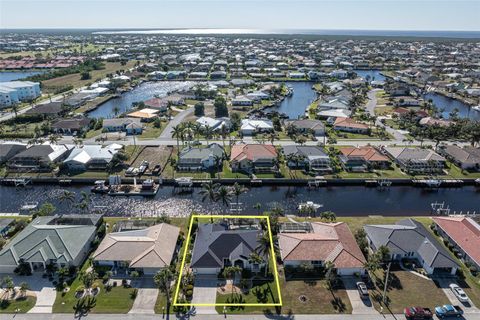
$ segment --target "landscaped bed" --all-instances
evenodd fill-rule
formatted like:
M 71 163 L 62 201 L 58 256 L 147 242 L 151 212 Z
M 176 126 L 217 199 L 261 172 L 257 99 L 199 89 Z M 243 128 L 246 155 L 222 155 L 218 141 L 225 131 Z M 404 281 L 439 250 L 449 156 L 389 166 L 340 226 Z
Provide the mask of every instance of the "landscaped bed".
M 13 300 L 0 300 L 0 313 L 25 313 L 32 309 L 36 302 L 36 297 L 32 296 L 25 296 L 27 297 L 23 297 Z

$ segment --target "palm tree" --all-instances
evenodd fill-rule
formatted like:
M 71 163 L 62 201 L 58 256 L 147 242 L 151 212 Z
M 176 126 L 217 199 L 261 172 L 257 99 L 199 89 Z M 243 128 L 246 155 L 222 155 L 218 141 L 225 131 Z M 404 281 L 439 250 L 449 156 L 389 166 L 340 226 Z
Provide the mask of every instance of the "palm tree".
M 64 190 L 62 194 L 59 197 L 60 204 L 61 203 L 66 202 L 73 203 L 75 200 L 75 193 L 67 190 Z
M 48 140 L 51 145 L 52 144 L 57 144 L 60 138 L 60 136 L 56 134 L 53 134 L 48 137 Z
M 8 293 L 12 294 L 12 295 L 14 294 L 14 290 L 15 286 L 12 277 L 8 276 L 7 276 L 3 278 L 3 284 Z
M 16 118 L 18 116 L 18 112 L 19 108 L 17 104 L 15 102 L 11 107 L 11 108 L 14 113 Z
M 271 257 L 271 249 L 273 244 L 274 250 L 276 246 L 275 241 L 272 245 L 269 234 L 265 231 L 262 236 L 257 242 L 257 246 L 255 249 L 255 253 L 256 253 L 260 256 L 265 258 L 264 261 L 266 265 L 265 266 L 265 277 L 267 277 L 269 266 L 269 261 Z
M 25 297 L 27 290 L 29 290 L 29 286 L 28 283 L 24 282 L 22 282 L 21 284 L 20 282 L 20 287 L 19 289 L 21 293 L 21 296 L 24 297 Z
M 242 185 L 241 185 L 237 182 L 235 182 L 231 189 L 233 195 L 235 195 L 236 199 L 237 206 L 239 202 L 239 198 L 243 193 L 247 193 L 248 192 L 248 188 L 247 188 Z
M 198 191 L 200 192 L 198 193 L 202 195 L 202 202 L 204 202 L 208 199 L 211 203 L 218 201 L 217 198 L 217 189 L 218 189 L 220 185 L 218 183 L 214 184 L 210 181 L 210 182 L 202 184 L 202 190 Z
M 242 268 L 238 266 L 229 266 L 224 268 L 223 274 L 226 279 L 230 279 L 233 275 L 232 292 L 232 297 L 234 293 L 234 287 L 236 280 L 236 274 L 242 272 Z
M 161 292 L 165 294 L 166 300 L 166 310 L 167 320 L 169 316 L 170 300 L 171 287 L 171 283 L 174 279 L 174 276 L 170 270 L 169 268 L 163 268 L 162 270 L 156 273 L 154 277 L 154 281 L 156 285 Z
M 184 129 L 183 125 L 179 124 L 179 125 L 173 127 L 172 130 L 172 136 L 176 138 L 177 142 L 177 152 L 179 155 L 180 150 L 179 149 L 179 139 L 183 137 L 183 133 Z
M 226 186 L 222 186 L 218 188 L 217 193 L 217 201 L 221 201 L 223 205 L 224 205 L 227 209 L 231 201 L 232 194 L 230 190 Z
M 330 261 L 326 261 L 324 266 L 325 270 L 325 277 L 327 281 L 327 285 L 329 290 L 331 291 L 333 290 L 336 279 L 335 271 L 335 267 L 334 263 Z
M 209 140 L 212 139 L 214 132 L 214 131 L 210 126 L 206 125 L 203 130 L 203 134 L 206 140 L 208 146 L 209 143 Z
M 116 105 L 115 107 L 114 105 L 113 112 L 115 116 L 116 117 L 120 111 L 120 108 Z
M 270 141 L 272 145 L 274 144 L 275 140 L 279 138 L 277 134 L 274 132 L 270 132 L 267 136 L 268 140 Z
M 81 198 L 80 202 L 77 205 L 78 208 L 82 210 L 87 211 L 89 206 L 90 200 L 90 196 L 85 191 L 81 191 Z

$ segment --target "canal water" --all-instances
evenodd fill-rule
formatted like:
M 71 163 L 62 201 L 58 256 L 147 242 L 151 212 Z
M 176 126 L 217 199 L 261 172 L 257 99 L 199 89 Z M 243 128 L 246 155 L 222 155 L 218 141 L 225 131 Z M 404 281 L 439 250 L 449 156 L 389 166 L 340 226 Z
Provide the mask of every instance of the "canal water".
M 241 195 L 239 200 L 242 204 L 242 213 L 247 214 L 259 213 L 255 206 L 259 203 L 262 211 L 278 207 L 283 208 L 287 214 L 295 214 L 299 204 L 308 201 L 324 205 L 322 210 L 330 210 L 341 216 L 359 216 L 374 215 L 395 216 L 430 215 L 431 202 L 443 202 L 451 208 L 452 212 L 468 211 L 480 213 L 480 188 L 470 186 L 461 188 L 441 189 L 434 191 L 406 186 L 395 186 L 385 190 L 381 190 L 359 186 L 323 187 L 312 191 L 305 187 L 271 186 L 264 186 L 251 188 L 247 193 Z M 91 201 L 90 210 L 99 210 L 107 215 L 134 216 L 155 216 L 164 214 L 170 216 L 184 216 L 194 212 L 208 214 L 226 213 L 226 209 L 218 203 L 201 202 L 200 188 L 195 188 L 193 193 L 180 195 L 175 193 L 173 187 L 163 186 L 154 198 L 130 197 L 111 197 L 107 195 L 91 194 Z M 57 208 L 57 213 L 70 213 L 78 211 L 69 203 L 61 203 L 60 197 L 64 190 L 74 191 L 79 201 L 80 191 L 84 191 L 90 194 L 89 186 L 72 186 L 67 188 L 53 185 L 35 185 L 34 187 L 22 189 L 16 189 L 12 187 L 0 186 L 0 213 L 11 212 L 18 212 L 20 207 L 27 201 L 36 201 L 40 203 L 47 201 L 52 202 Z
M 157 82 L 147 82 L 143 83 L 131 91 L 123 93 L 119 98 L 112 99 L 102 104 L 96 109 L 88 113 L 89 118 L 112 118 L 115 116 L 114 111 L 115 107 L 119 107 L 119 113 L 123 113 L 131 109 L 134 102 L 139 102 L 147 100 L 156 96 L 160 97 L 164 97 L 171 92 L 188 89 L 193 86 L 196 82 L 186 81 L 161 81 Z
M 317 94 L 312 88 L 313 83 L 309 82 L 286 82 L 285 84 L 293 89 L 293 95 L 287 97 L 280 103 L 279 107 L 275 108 L 268 109 L 268 111 L 273 110 L 277 111 L 286 115 L 291 119 L 297 119 L 300 117 L 305 115 L 305 112 L 309 105 L 317 98 Z
M 14 71 L 10 72 L 0 72 L 0 82 L 5 82 L 17 80 L 21 80 L 34 75 L 41 74 L 45 73 L 47 71 Z
M 374 69 L 362 70 L 357 69 L 353 70 L 358 76 L 364 78 L 362 79 L 366 79 L 367 75 L 370 76 L 370 81 L 385 81 L 386 79 L 386 77 L 381 74 L 381 70 Z
M 460 118 L 469 118 L 473 120 L 480 120 L 480 113 L 474 110 L 468 105 L 459 100 L 446 97 L 437 93 L 426 93 L 423 97 L 427 102 L 430 98 L 433 103 L 439 110 L 444 109 L 442 114 L 445 119 L 449 119 L 449 115 L 455 108 L 459 110 L 458 114 Z

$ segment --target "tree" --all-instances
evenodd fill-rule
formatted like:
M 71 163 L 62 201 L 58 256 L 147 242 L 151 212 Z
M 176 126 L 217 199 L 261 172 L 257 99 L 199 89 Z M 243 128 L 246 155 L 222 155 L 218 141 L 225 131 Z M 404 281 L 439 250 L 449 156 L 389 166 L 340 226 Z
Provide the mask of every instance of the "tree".
M 115 117 L 119 114 L 120 110 L 120 108 L 116 105 L 115 105 L 112 111 L 113 111 L 113 112 L 115 116 Z
M 18 112 L 19 108 L 17 104 L 15 103 L 13 104 L 12 104 L 11 108 L 15 115 L 16 118 L 18 116 Z
M 367 235 L 364 229 L 362 227 L 355 232 L 354 236 L 359 247 L 364 254 L 364 255 L 368 253 L 368 244 Z
M 91 76 L 89 72 L 87 71 L 85 71 L 81 73 L 81 80 L 87 80 L 91 79 Z
M 7 292 L 13 295 L 14 293 L 15 286 L 12 277 L 8 276 L 7 276 L 5 277 L 4 277 L 2 282 L 5 289 L 7 289 Z
M 227 209 L 231 201 L 232 194 L 230 190 L 225 186 L 220 186 L 217 191 L 217 201 L 221 201 L 222 205 L 223 204 Z
M 48 140 L 50 144 L 57 144 L 60 139 L 60 136 L 56 134 L 53 134 L 49 136 Z
M 336 214 L 334 212 L 330 211 L 325 211 L 320 214 L 321 219 L 323 219 L 331 222 L 335 222 L 336 220 Z
M 179 139 L 183 137 L 184 128 L 185 127 L 181 124 L 178 125 L 173 127 L 172 130 L 172 137 L 175 137 L 177 142 L 177 151 L 178 155 L 180 153 L 179 144 Z
M 203 102 L 199 102 L 194 105 L 194 115 L 198 117 L 204 116 L 205 114 L 205 109 L 204 104 Z
M 234 287 L 236 280 L 236 274 L 242 272 L 242 268 L 238 266 L 229 266 L 224 268 L 223 274 L 226 279 L 229 279 L 233 277 L 232 290 L 232 296 L 234 293 Z
M 229 115 L 228 110 L 227 103 L 224 97 L 220 96 L 218 96 L 217 98 L 216 96 L 214 103 L 215 117 L 217 118 L 224 117 L 228 117 Z
M 56 208 L 53 204 L 49 202 L 46 202 L 42 204 L 40 208 L 33 213 L 34 216 L 49 216 L 53 214 L 56 210 Z
M 76 206 L 81 210 L 86 212 L 88 209 L 90 202 L 90 196 L 85 191 L 81 191 L 81 198 L 79 202 Z
M 274 249 L 276 248 L 276 244 L 271 242 L 270 239 L 268 232 L 264 232 L 262 236 L 257 242 L 257 246 L 254 251 L 260 256 L 265 258 L 265 277 L 267 277 L 269 266 L 269 261 L 271 257 L 271 249 L 273 244 Z
M 202 184 L 202 190 L 198 191 L 200 192 L 198 193 L 202 195 L 202 202 L 204 202 L 208 199 L 211 203 L 213 203 L 217 201 L 217 189 L 218 189 L 220 185 L 218 183 L 214 184 L 210 181 L 210 182 Z
M 232 194 L 235 195 L 236 199 L 236 201 L 237 205 L 239 202 L 239 197 L 244 193 L 248 192 L 248 188 L 247 188 L 242 185 L 241 185 L 237 182 L 235 182 L 231 189 L 232 190 Z
M 29 286 L 28 283 L 24 282 L 22 282 L 20 283 L 20 287 L 19 289 L 21 293 L 21 296 L 24 297 L 25 297 L 27 290 L 29 290 Z
M 79 277 L 83 284 L 85 288 L 89 291 L 96 279 L 98 275 L 94 269 L 92 269 L 92 270 L 88 272 L 84 271 L 81 271 Z
M 154 277 L 154 281 L 157 287 L 161 292 L 165 294 L 166 300 L 166 312 L 168 318 L 170 304 L 171 283 L 174 279 L 174 275 L 172 273 L 169 268 L 163 268 L 162 270 L 156 273 Z
M 375 254 L 377 257 L 379 262 L 384 264 L 388 262 L 390 259 L 390 252 L 389 248 L 383 245 L 377 249 L 377 250 Z
M 326 261 L 324 266 L 325 270 L 325 278 L 327 282 L 327 283 L 328 288 L 331 292 L 335 286 L 336 280 L 335 266 L 333 262 L 331 261 Z
M 69 202 L 71 205 L 75 200 L 75 193 L 67 190 L 64 190 L 62 194 L 59 197 L 59 198 L 60 203 Z
M 230 114 L 230 119 L 232 126 L 231 130 L 235 131 L 239 129 L 241 125 L 241 117 L 239 113 L 234 112 Z

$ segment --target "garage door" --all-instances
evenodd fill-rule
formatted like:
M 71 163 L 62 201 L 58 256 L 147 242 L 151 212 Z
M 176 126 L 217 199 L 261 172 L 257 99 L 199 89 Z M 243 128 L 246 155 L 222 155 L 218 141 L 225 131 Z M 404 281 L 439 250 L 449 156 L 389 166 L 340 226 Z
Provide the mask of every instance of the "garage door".
M 217 274 L 218 272 L 217 268 L 196 268 L 195 270 L 194 268 L 194 273 L 198 274 L 202 274 L 213 275 Z
M 364 269 L 360 268 L 339 268 L 341 269 L 337 269 L 337 274 L 341 276 L 350 276 L 355 274 L 356 273 L 363 274 Z

